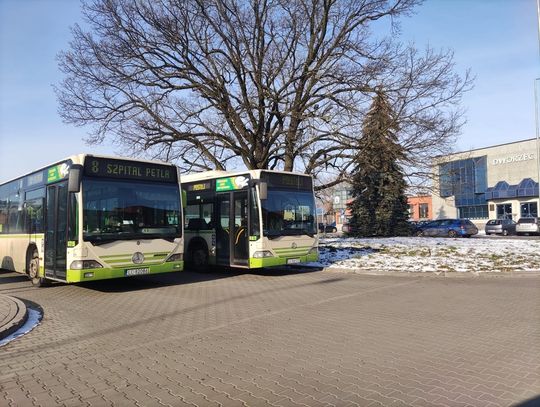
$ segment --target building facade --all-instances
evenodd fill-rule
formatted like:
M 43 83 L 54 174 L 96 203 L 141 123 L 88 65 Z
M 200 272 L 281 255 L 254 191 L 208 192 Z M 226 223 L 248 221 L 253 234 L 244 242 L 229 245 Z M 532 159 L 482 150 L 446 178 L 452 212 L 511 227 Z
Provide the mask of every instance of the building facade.
M 539 216 L 539 162 L 537 139 L 530 139 L 453 154 L 439 159 L 434 166 L 438 187 L 433 197 L 433 218 L 467 218 L 483 223 L 489 219 L 508 218 L 516 220 L 522 217 Z
M 341 188 L 335 190 L 333 195 L 333 199 L 334 221 L 340 231 L 341 225 L 347 222 L 348 217 L 350 217 L 350 210 L 347 205 L 353 201 L 351 186 L 346 183 L 344 183 Z
M 409 207 L 409 213 L 410 219 L 415 221 L 419 221 L 432 220 L 433 216 L 432 197 L 427 195 L 423 196 L 408 196 L 407 200 Z

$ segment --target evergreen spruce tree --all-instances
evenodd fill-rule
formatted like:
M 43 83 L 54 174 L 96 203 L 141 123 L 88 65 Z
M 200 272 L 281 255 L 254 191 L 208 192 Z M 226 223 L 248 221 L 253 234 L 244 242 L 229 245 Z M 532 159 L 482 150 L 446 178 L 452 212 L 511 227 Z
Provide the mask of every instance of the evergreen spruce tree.
M 352 213 L 351 226 L 351 234 L 357 236 L 388 236 L 405 235 L 409 233 L 407 199 L 405 195 L 406 183 L 404 179 L 404 174 L 398 162 L 404 158 L 404 151 L 398 140 L 396 135 L 398 128 L 393 117 L 393 112 L 382 90 L 378 90 L 375 96 L 371 107 L 364 120 L 362 136 L 359 140 L 355 162 L 357 170 L 352 179 L 352 194 L 354 199 L 349 206 Z

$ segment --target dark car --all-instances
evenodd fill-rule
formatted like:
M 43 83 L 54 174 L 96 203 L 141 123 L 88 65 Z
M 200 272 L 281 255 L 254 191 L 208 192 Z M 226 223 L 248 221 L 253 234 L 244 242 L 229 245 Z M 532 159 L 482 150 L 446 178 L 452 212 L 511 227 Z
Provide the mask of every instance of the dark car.
M 319 223 L 318 226 L 319 232 L 322 233 L 336 233 L 337 231 L 335 224 L 327 224 Z
M 485 227 L 485 231 L 486 235 L 495 234 L 500 234 L 504 236 L 516 234 L 516 222 L 510 219 L 493 219 L 488 221 Z
M 429 236 L 452 237 L 452 238 L 459 237 L 469 237 L 478 233 L 477 227 L 468 219 L 440 219 L 429 222 L 424 225 L 419 227 L 416 233 L 417 236 Z

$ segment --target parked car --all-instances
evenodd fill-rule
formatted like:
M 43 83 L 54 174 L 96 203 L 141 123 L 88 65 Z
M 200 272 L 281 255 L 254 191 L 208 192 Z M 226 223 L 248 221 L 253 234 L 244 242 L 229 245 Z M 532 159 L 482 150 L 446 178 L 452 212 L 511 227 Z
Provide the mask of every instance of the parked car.
M 512 235 L 516 233 L 516 222 L 510 219 L 493 219 L 488 221 L 485 227 L 485 231 L 486 235 L 495 234 L 502 234 L 503 236 Z
M 516 234 L 520 235 L 527 234 L 540 234 L 540 218 L 536 217 L 529 217 L 525 218 L 520 218 L 517 223 L 516 228 Z
M 478 233 L 477 227 L 468 219 L 439 219 L 427 223 L 419 227 L 416 233 L 417 236 L 445 236 L 454 238 L 457 237 L 469 237 Z
M 419 230 L 425 225 L 432 221 L 429 221 L 425 220 L 417 221 L 410 220 L 409 223 L 409 224 L 411 235 L 416 235 Z
M 335 233 L 337 232 L 337 228 L 334 223 L 332 224 L 327 224 L 319 223 L 318 226 L 319 232 L 322 233 Z

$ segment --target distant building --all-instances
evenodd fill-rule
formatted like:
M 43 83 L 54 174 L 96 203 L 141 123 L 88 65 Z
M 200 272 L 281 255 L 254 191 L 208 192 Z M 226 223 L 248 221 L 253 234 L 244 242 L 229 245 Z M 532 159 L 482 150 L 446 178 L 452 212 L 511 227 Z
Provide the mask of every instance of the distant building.
M 417 221 L 426 220 L 430 220 L 433 218 L 432 197 L 427 195 L 422 196 L 411 196 L 407 199 L 409 207 L 409 215 L 411 220 Z
M 351 188 L 349 184 L 343 183 L 342 188 L 334 190 L 333 198 L 334 220 L 336 225 L 343 225 L 350 216 L 350 211 L 347 206 L 353 200 Z M 338 230 L 341 230 L 339 226 L 338 226 Z
M 477 220 L 480 225 L 489 219 L 502 218 L 518 219 L 522 217 L 538 216 L 539 200 L 539 168 L 540 162 L 537 151 L 537 139 L 530 139 L 453 154 L 439 159 L 433 167 L 439 185 L 435 185 L 437 192 L 433 194 L 433 218 L 465 218 Z

